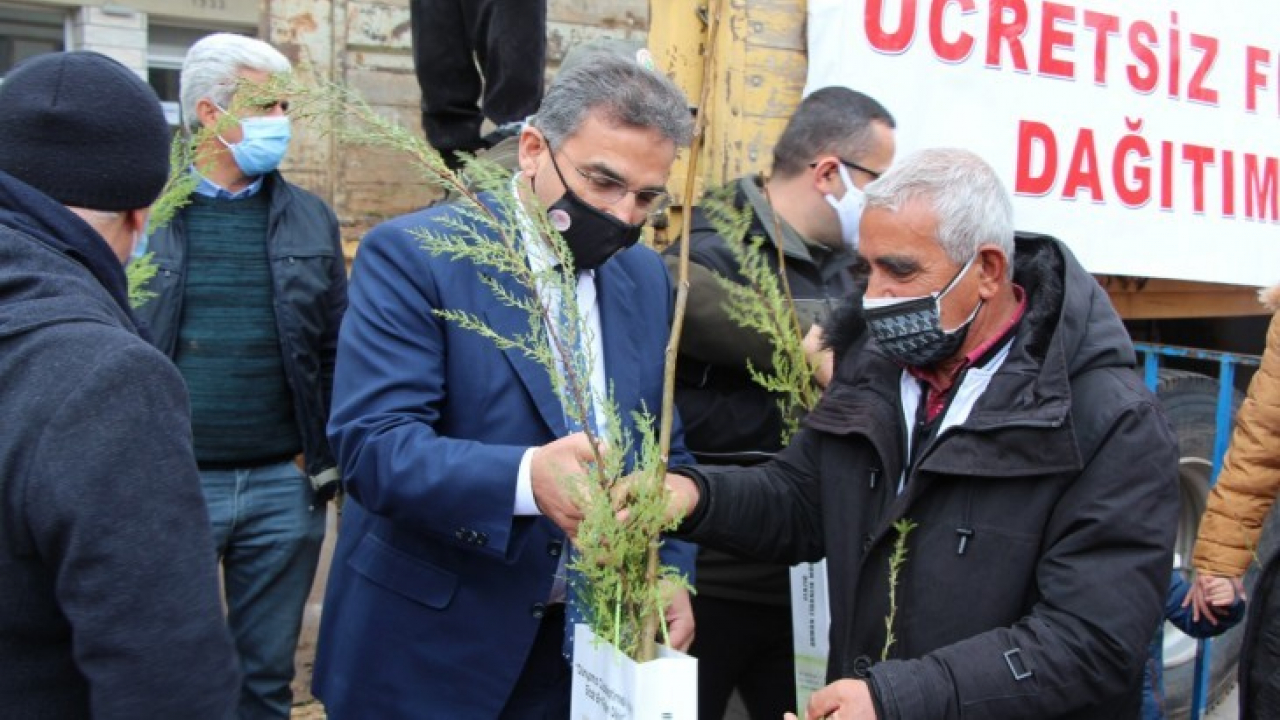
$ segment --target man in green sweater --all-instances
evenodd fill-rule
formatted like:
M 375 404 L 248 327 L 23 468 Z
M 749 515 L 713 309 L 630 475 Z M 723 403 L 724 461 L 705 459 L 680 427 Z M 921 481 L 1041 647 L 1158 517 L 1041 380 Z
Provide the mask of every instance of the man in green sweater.
M 288 59 L 266 43 L 237 35 L 213 34 L 194 44 L 185 59 L 181 76 L 182 111 L 187 132 L 205 130 L 192 171 L 200 181 L 187 206 L 149 242 L 159 271 L 149 287 L 157 296 L 142 308 L 156 346 L 172 358 L 189 387 L 196 458 L 222 564 L 228 617 L 245 676 L 239 718 L 288 718 L 290 710 L 295 648 L 324 533 L 325 501 L 337 485 L 337 470 L 325 435 L 339 322 L 346 305 L 346 277 L 335 215 L 321 199 L 285 181 L 277 169 L 291 137 L 287 100 L 260 97 L 271 75 L 291 71 Z

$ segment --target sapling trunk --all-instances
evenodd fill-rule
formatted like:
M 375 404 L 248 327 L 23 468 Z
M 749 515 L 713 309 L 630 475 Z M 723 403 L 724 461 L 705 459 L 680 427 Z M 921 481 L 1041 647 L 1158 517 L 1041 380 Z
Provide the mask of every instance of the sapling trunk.
M 683 191 L 684 207 L 681 217 L 681 235 L 674 315 L 665 357 L 662 402 L 659 432 L 659 463 L 654 481 L 662 484 L 668 467 L 674 410 L 674 385 L 678 353 L 685 312 L 687 306 L 692 206 L 695 194 L 699 161 L 704 141 L 704 133 L 712 83 L 704 81 L 695 119 Z M 722 0 L 712 0 L 708 7 L 708 41 L 705 52 L 703 78 L 710 78 L 717 42 Z M 638 660 L 644 662 L 655 658 L 658 618 L 650 615 L 643 626 Z M 659 542 L 655 539 L 649 545 L 647 563 L 647 579 L 651 585 L 657 582 Z

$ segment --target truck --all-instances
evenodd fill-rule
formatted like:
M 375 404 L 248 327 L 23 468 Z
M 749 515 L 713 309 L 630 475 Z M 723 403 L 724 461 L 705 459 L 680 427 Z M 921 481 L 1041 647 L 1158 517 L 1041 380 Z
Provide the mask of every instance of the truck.
M 603 36 L 646 40 L 657 66 L 679 84 L 706 125 L 696 187 L 684 193 L 685 152 L 671 174 L 676 211 L 656 239 L 661 243 L 679 229 L 679 214 L 710 188 L 769 167 L 772 145 L 805 91 L 828 84 L 846 84 L 880 99 L 897 119 L 899 154 L 938 144 L 965 147 L 989 160 L 1013 194 L 1018 227 L 1062 238 L 1107 291 L 1142 354 L 1143 368 L 1179 437 L 1182 510 L 1175 550 L 1178 567 L 1188 568 L 1198 522 L 1229 434 L 1231 415 L 1262 349 L 1268 317 L 1256 298 L 1257 288 L 1280 282 L 1280 45 L 1280 6 L 1258 0 L 1221 5 L 1185 0 L 1125 4 L 1090 0 L 549 0 L 549 72 L 574 44 Z M 311 2 L 304 0 L 266 0 L 262 35 L 324 79 L 340 80 L 407 126 L 417 128 L 417 89 L 413 82 L 406 0 Z M 301 142 L 288 171 L 336 206 L 350 253 L 370 224 L 433 201 L 433 191 L 396 162 L 366 149 L 343 149 L 321 133 Z M 1165 634 L 1166 680 L 1178 718 L 1228 693 L 1234 679 L 1239 630 L 1214 642 L 1203 672 L 1195 672 L 1196 643 L 1170 627 Z M 1272 551 L 1276 512 L 1260 552 Z
M 1060 237 L 1107 291 L 1141 353 L 1149 383 L 1154 387 L 1179 438 L 1181 511 L 1174 566 L 1188 570 L 1198 523 L 1230 432 L 1230 416 L 1261 352 L 1268 318 L 1256 298 L 1257 288 L 1280 282 L 1280 45 L 1269 30 L 1280 26 L 1280 6 L 1258 3 L 1224 6 L 1177 0 L 1131 5 L 1095 0 L 707 0 L 703 3 L 653 0 L 648 45 L 658 61 L 707 116 L 699 190 L 767 167 L 773 142 L 802 95 L 825 85 L 849 86 L 879 99 L 897 118 L 899 157 L 923 147 L 956 146 L 971 149 L 992 163 L 1013 195 L 1017 227 Z M 1170 625 L 1164 629 L 1166 680 L 1173 718 L 1199 712 L 1233 686 L 1241 628 L 1214 642 L 1205 666 L 1196 670 L 1197 643 Z M 1276 532 L 1270 532 L 1262 552 L 1270 551 Z

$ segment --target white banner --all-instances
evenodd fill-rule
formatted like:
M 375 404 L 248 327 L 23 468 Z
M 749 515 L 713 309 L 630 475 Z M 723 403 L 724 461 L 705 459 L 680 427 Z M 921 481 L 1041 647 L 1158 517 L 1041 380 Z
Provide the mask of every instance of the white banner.
M 585 623 L 575 626 L 571 710 L 571 720 L 697 720 L 697 659 L 659 645 L 659 658 L 645 663 L 638 663 L 616 650 L 613 645 L 597 639 Z
M 1271 0 L 1220 2 L 1185 0 L 1121 3 L 1105 0 L 808 0 L 809 75 L 805 93 L 826 85 L 846 85 L 881 101 L 897 120 L 899 157 L 924 147 L 957 146 L 976 151 L 995 167 L 1014 197 L 1016 227 L 1051 234 L 1065 240 L 1090 272 L 1265 286 L 1280 280 L 1280 4 Z

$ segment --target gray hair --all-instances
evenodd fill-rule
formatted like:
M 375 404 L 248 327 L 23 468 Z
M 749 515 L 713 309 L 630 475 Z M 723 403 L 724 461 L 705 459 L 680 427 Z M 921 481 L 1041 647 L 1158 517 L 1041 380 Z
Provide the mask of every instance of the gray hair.
M 879 208 L 897 212 L 913 200 L 925 201 L 935 214 L 938 223 L 936 240 L 950 259 L 957 263 L 969 262 L 982 244 L 994 244 L 1006 254 L 1012 274 L 1014 253 L 1014 231 L 1012 205 L 1009 195 L 992 167 L 971 151 L 954 148 L 936 148 L 919 151 L 895 166 L 879 179 L 868 184 L 864 189 L 866 208 Z
M 685 96 L 673 82 L 661 74 L 609 53 L 595 52 L 583 58 L 575 67 L 558 74 L 546 93 L 536 115 L 530 119 L 530 124 L 539 129 L 554 148 L 578 131 L 590 112 L 602 112 L 606 122 L 616 126 L 655 130 L 678 147 L 687 147 L 691 141 L 693 124 Z
M 876 137 L 875 124 L 880 123 L 890 129 L 897 128 L 894 119 L 881 103 L 863 93 L 841 86 L 830 86 L 816 90 L 804 99 L 792 116 L 774 148 L 772 174 L 779 177 L 792 177 L 804 171 L 818 155 L 831 154 L 852 162 L 862 162 L 865 155 L 873 150 Z
M 228 107 L 234 94 L 242 70 L 252 70 L 271 74 L 291 71 L 291 64 L 285 56 L 266 42 L 233 33 L 215 33 L 201 39 L 192 46 L 184 59 L 180 79 L 180 94 L 182 115 L 186 126 L 195 129 L 200 124 L 195 108 L 199 101 L 207 98 L 224 109 Z

